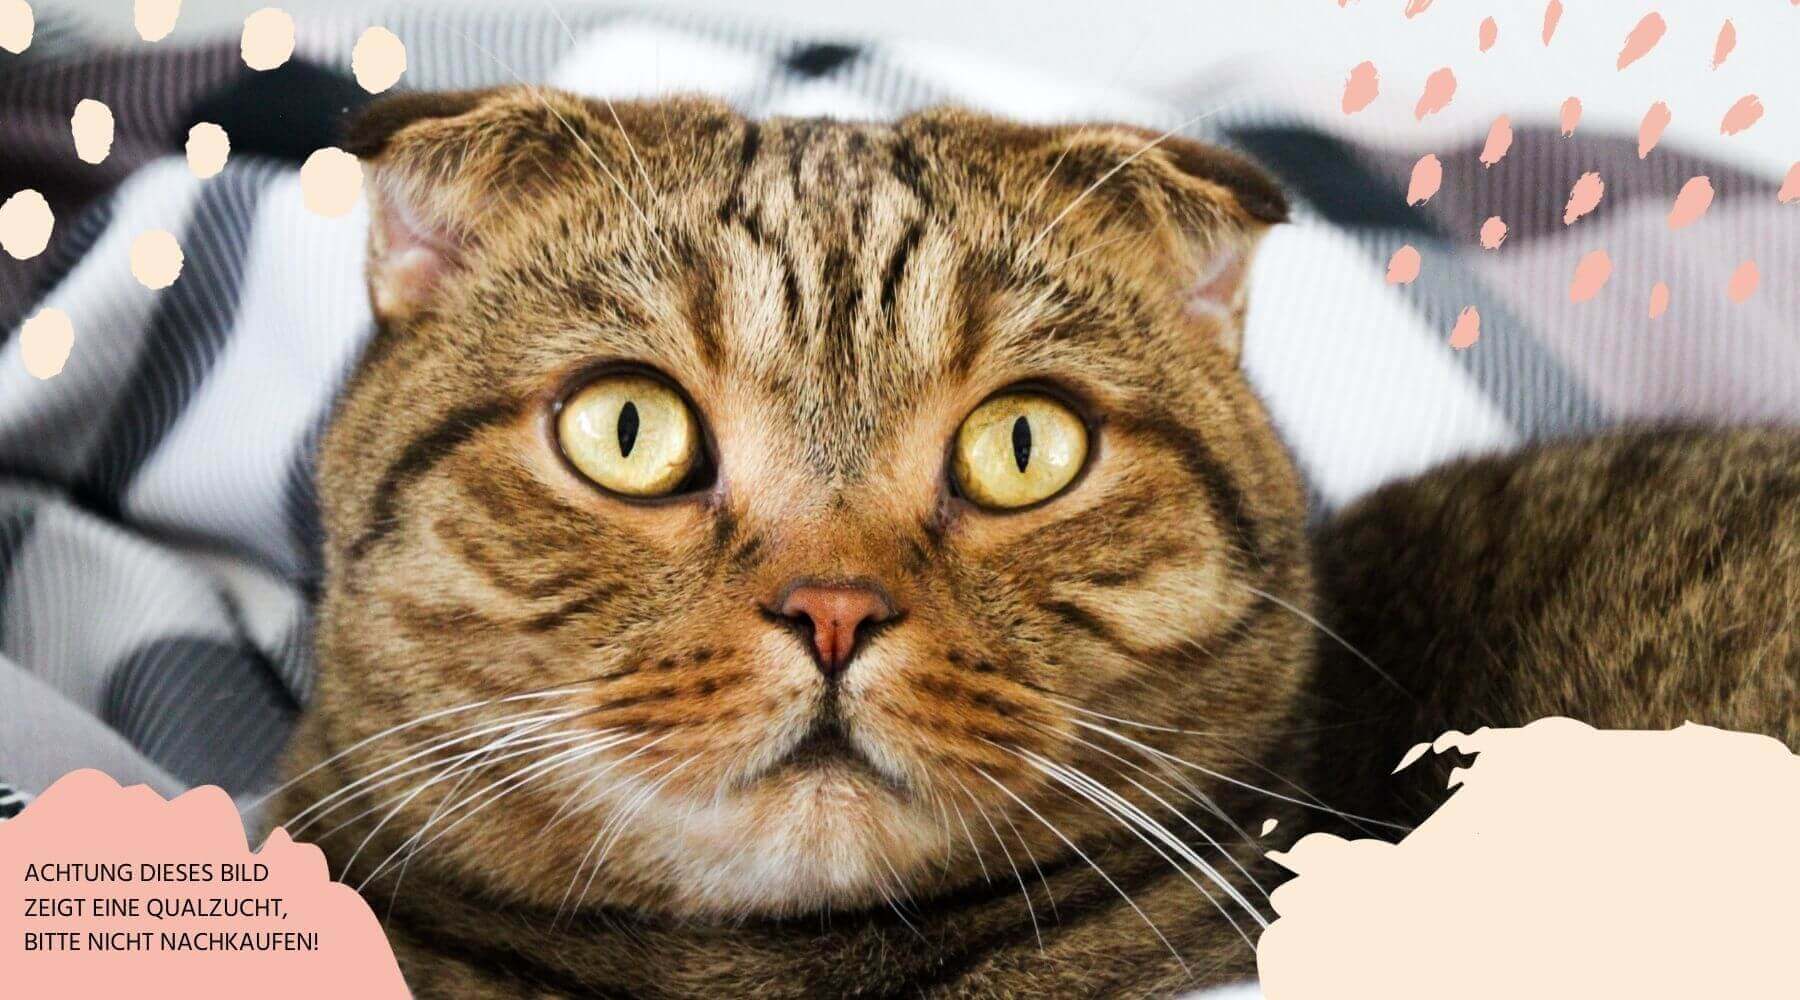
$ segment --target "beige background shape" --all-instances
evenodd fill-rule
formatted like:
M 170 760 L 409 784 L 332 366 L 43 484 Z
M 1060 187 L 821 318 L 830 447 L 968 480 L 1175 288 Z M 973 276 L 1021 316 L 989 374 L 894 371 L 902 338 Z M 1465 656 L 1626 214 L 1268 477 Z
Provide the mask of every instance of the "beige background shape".
M 89 98 L 79 101 L 71 118 L 71 130 L 77 155 L 84 162 L 95 164 L 102 162 L 109 154 L 113 144 L 115 123 L 112 111 L 106 104 L 98 100 Z
M 74 335 L 73 325 L 68 315 L 60 309 L 43 308 L 24 322 L 20 329 L 20 345 L 22 360 L 27 372 L 37 379 L 48 379 L 57 375 L 63 370 L 72 350 Z
M 250 68 L 261 71 L 275 68 L 285 63 L 292 55 L 295 39 L 295 26 L 292 17 L 279 7 L 264 7 L 245 17 L 239 50 L 243 60 Z
M 210 122 L 200 122 L 190 128 L 185 147 L 186 158 L 191 172 L 197 177 L 203 179 L 217 175 L 224 167 L 228 158 L 230 147 L 229 136 L 221 126 Z
M 0 48 L 16 54 L 22 52 L 29 46 L 33 36 L 35 24 L 33 12 L 27 0 L 0 0 Z
M 406 67 L 406 49 L 401 39 L 385 27 L 375 26 L 367 29 L 359 36 L 352 53 L 352 69 L 358 84 L 371 93 L 379 93 L 388 89 L 398 82 Z
M 362 184 L 362 167 L 353 155 L 335 147 L 326 147 L 313 152 L 302 166 L 300 174 L 304 203 L 309 210 L 326 217 L 341 217 L 352 209 L 360 196 Z
M 1266 1000 L 1550 997 L 1745 998 L 1795 995 L 1795 943 L 1800 937 L 1800 759 L 1774 738 L 1692 725 L 1661 732 L 1601 731 L 1572 720 L 1551 717 L 1522 728 L 1446 734 L 1432 748 L 1479 754 L 1472 765 L 1453 772 L 1450 799 L 1399 844 L 1314 834 L 1272 858 L 1298 875 L 1271 895 L 1278 917 L 1258 943 L 1259 966 Z
M 130 250 L 130 266 L 132 274 L 145 287 L 153 290 L 167 287 L 175 281 L 183 267 L 184 255 L 175 237 L 165 230 L 147 230 L 135 238 Z
M 134 0 L 133 17 L 134 28 L 144 41 L 155 42 L 167 36 L 174 28 L 180 12 L 181 0 Z
M 16 259 L 28 259 L 42 252 L 47 244 L 54 225 L 54 216 L 45 198 L 34 189 L 22 189 L 0 203 L 0 247 Z

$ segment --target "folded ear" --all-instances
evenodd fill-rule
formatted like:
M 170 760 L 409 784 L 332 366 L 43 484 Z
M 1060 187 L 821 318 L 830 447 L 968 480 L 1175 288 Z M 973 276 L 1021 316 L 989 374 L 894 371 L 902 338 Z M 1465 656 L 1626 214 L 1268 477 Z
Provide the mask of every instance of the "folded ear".
M 482 91 L 401 94 L 372 103 L 351 125 L 344 148 L 364 161 L 370 195 L 371 219 L 367 273 L 373 311 L 385 324 L 410 318 L 430 306 L 443 285 L 493 233 L 511 219 L 528 216 L 533 200 L 544 196 L 561 180 L 576 184 L 594 172 L 594 147 L 606 145 L 594 135 L 590 109 L 584 100 L 561 92 L 520 87 Z
M 1164 265 L 1173 269 L 1186 312 L 1235 363 L 1241 356 L 1249 271 L 1254 253 L 1267 229 L 1288 219 L 1288 203 L 1276 180 L 1245 156 L 1183 137 L 1126 126 L 1105 126 L 1062 130 L 1053 147 L 1057 158 L 1074 163 L 1073 179 L 1084 184 L 1104 201 L 1160 237 Z

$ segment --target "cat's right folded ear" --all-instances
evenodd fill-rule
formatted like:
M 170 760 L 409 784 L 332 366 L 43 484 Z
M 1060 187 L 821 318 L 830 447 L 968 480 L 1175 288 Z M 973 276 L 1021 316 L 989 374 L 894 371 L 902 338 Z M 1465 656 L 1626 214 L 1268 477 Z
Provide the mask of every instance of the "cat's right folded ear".
M 404 320 L 429 307 L 442 284 L 497 225 L 527 213 L 529 200 L 563 177 L 583 172 L 594 142 L 587 133 L 589 116 L 582 100 L 556 91 L 507 88 L 481 91 L 401 94 L 372 103 L 349 127 L 344 148 L 365 163 L 371 218 L 367 277 L 376 317 L 387 323 Z

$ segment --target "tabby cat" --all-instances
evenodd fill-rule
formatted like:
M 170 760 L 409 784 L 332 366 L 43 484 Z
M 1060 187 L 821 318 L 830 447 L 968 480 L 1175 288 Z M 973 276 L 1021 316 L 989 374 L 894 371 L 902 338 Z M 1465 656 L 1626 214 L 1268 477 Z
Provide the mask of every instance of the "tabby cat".
M 1568 713 L 1614 726 L 1704 720 L 1797 737 L 1794 608 L 1800 580 L 1800 442 L 1777 432 L 1635 436 L 1462 466 L 1376 496 L 1322 535 L 1324 602 L 1316 601 L 1304 495 L 1291 461 L 1237 367 L 1248 266 L 1260 237 L 1287 214 L 1278 186 L 1236 154 L 1122 127 L 1027 127 L 954 109 L 927 110 L 889 125 L 745 118 L 700 98 L 609 105 L 545 90 L 392 97 L 360 118 L 349 147 L 368 165 L 373 216 L 368 279 L 380 328 L 326 435 L 320 469 L 327 544 L 316 695 L 288 757 L 293 781 L 270 817 L 316 843 L 374 905 L 419 996 L 1162 996 L 1254 975 L 1253 943 L 1278 874 L 1262 857 L 1261 821 L 1292 831 L 1416 820 L 1426 799 L 1380 779 L 1407 745 L 1447 727 Z M 1327 638 L 1314 613 L 1374 662 Z

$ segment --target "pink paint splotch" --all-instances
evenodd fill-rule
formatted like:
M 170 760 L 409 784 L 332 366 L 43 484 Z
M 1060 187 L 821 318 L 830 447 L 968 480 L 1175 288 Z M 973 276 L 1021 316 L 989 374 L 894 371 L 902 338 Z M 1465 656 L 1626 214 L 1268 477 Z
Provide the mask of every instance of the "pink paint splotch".
M 1644 56 L 1661 41 L 1668 27 L 1659 13 L 1653 11 L 1645 15 L 1630 32 L 1617 58 L 1616 68 L 1621 71 Z
M 1404 11 L 1404 16 L 1408 19 L 1413 18 L 1424 12 L 1431 7 L 1434 0 L 1410 0 Z
M 1429 74 L 1422 93 L 1414 109 L 1415 120 L 1420 120 L 1429 115 L 1440 111 L 1451 103 L 1456 91 L 1457 82 L 1453 71 L 1448 67 L 1442 67 Z
M 1578 127 L 1582 114 L 1582 103 L 1578 97 L 1572 96 L 1563 101 L 1559 115 L 1559 125 L 1561 133 L 1564 137 L 1571 136 Z
M 1409 284 L 1417 278 L 1421 271 L 1422 261 L 1419 251 L 1409 243 L 1397 249 L 1391 256 L 1388 264 L 1385 281 L 1389 284 Z
M 1638 159 L 1644 159 L 1659 142 L 1665 130 L 1672 120 L 1672 114 L 1666 102 L 1657 101 L 1647 110 L 1640 124 L 1638 135 Z
M 1379 92 L 1379 73 L 1373 61 L 1365 61 L 1352 68 L 1346 80 L 1341 101 L 1341 109 L 1344 114 L 1352 114 L 1362 111 L 1376 98 Z
M 1591 171 L 1582 175 L 1573 186 L 1563 214 L 1563 224 L 1568 225 L 1593 211 L 1599 204 L 1604 194 L 1606 184 L 1599 173 Z
M 1745 259 L 1734 271 L 1727 285 L 1727 296 L 1731 302 L 1740 304 L 1748 300 L 1756 290 L 1761 276 L 1754 259 Z
M 1728 136 L 1737 134 L 1751 127 L 1762 117 L 1764 109 L 1756 94 L 1750 94 L 1741 98 L 1728 109 L 1721 122 L 1720 133 Z
M 1568 294 L 1571 302 L 1579 303 L 1593 299 L 1610 279 L 1613 267 L 1609 254 L 1603 248 L 1584 255 L 1577 264 Z
M 1777 194 L 1778 201 L 1785 204 L 1793 201 L 1800 200 L 1800 161 L 1796 161 L 1789 169 Z M 1800 4 L 1800 0 L 1795 1 Z
M 1493 121 L 1478 159 L 1485 167 L 1491 167 L 1502 159 L 1510 149 L 1513 141 L 1513 132 L 1508 115 L 1500 115 Z
M 1542 42 L 1545 46 L 1549 45 L 1554 35 L 1563 13 L 1564 6 L 1561 0 L 1549 0 L 1545 8 L 1542 24 L 1541 37 Z
M 1666 312 L 1670 301 L 1670 288 L 1665 282 L 1659 281 L 1652 287 L 1649 300 L 1648 315 L 1649 319 L 1657 319 Z
M 1480 245 L 1487 250 L 1497 250 L 1506 238 L 1509 229 L 1502 217 L 1495 215 L 1488 218 L 1481 227 L 1479 234 Z
M 1691 225 L 1703 216 L 1713 202 L 1714 190 L 1708 177 L 1702 174 L 1689 179 L 1680 190 L 1667 217 L 1668 229 L 1677 230 Z
M 11 899 L 0 910 L 0 961 L 8 996 L 209 996 L 405 998 L 408 994 L 387 940 L 369 905 L 350 887 L 331 880 L 323 853 L 276 830 L 256 853 L 248 850 L 241 817 L 227 794 L 216 786 L 199 787 L 168 801 L 145 785 L 124 788 L 99 770 L 79 770 L 62 777 L 16 817 L 0 824 L 0 899 Z M 279 916 L 150 918 L 147 898 L 243 896 L 281 899 Z M 299 947 L 264 951 L 170 948 L 161 934 L 313 932 L 317 951 Z M 25 932 L 62 929 L 106 935 L 151 933 L 156 946 L 147 950 L 25 950 Z M 49 928 L 28 918 L 14 902 L 26 896 L 138 901 L 136 917 L 118 903 Z M 27 862 L 129 864 L 133 880 L 88 880 L 67 885 L 27 881 Z M 209 863 L 216 876 L 212 883 L 176 880 L 142 864 Z M 222 882 L 226 862 L 263 875 L 259 880 Z
M 1462 310 L 1451 332 L 1449 343 L 1454 350 L 1465 350 L 1475 345 L 1481 334 L 1481 316 L 1476 306 L 1468 306 Z
M 1436 194 L 1442 184 L 1443 170 L 1441 162 L 1435 154 L 1426 154 L 1417 160 L 1412 169 L 1406 199 L 1408 204 L 1413 205 L 1422 204 Z
M 1711 68 L 1715 70 L 1724 63 L 1736 46 L 1737 40 L 1737 33 L 1733 23 L 1728 17 L 1722 24 L 1717 34 L 1711 61 Z
M 1478 28 L 1478 51 L 1484 53 L 1489 51 L 1497 41 L 1498 26 L 1496 20 L 1490 16 L 1483 19 Z

